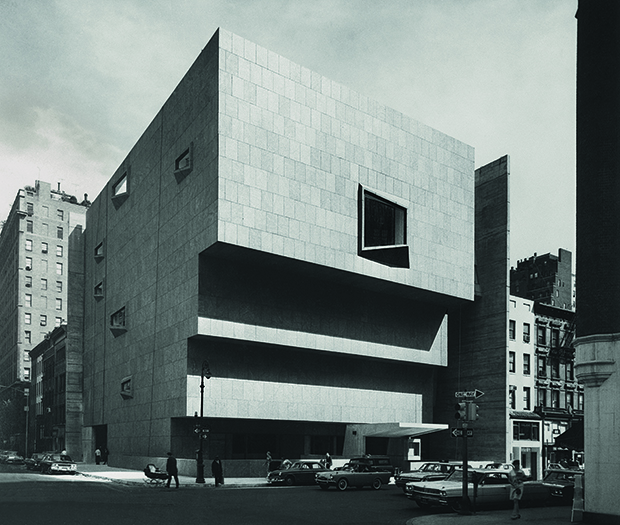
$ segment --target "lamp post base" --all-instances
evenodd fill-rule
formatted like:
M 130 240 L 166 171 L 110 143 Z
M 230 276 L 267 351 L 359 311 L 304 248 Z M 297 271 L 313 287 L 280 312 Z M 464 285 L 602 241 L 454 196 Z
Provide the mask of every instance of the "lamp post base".
M 197 472 L 196 483 L 200 483 L 204 484 L 205 483 L 204 472 L 204 464 L 197 464 Z

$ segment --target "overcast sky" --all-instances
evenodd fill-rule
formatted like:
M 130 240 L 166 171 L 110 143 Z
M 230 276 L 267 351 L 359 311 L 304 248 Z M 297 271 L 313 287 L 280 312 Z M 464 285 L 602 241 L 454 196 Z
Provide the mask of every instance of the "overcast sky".
M 548 252 L 575 248 L 575 114 L 576 0 L 47 0 L 0 0 L 0 218 L 6 218 L 18 189 L 42 179 L 80 198 L 87 192 L 92 201 L 148 125 L 218 27 L 225 28 L 474 147 L 477 168 L 507 154 L 511 156 L 511 261 Z

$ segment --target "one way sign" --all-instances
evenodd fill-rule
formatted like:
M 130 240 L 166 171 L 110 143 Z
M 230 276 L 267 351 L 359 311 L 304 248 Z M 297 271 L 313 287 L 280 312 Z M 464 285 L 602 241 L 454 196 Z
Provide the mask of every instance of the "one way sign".
M 466 437 L 473 437 L 473 429 L 471 428 L 464 429 L 460 428 L 451 428 L 451 433 L 452 437 L 463 437 L 464 433 L 464 430 L 466 430 Z

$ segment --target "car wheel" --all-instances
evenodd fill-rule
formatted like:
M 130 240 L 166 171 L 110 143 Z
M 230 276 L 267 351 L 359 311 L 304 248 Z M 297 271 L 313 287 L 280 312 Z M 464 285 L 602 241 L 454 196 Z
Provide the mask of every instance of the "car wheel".
M 461 509 L 461 499 L 459 498 L 453 498 L 448 500 L 448 505 L 451 510 L 458 513 Z
M 375 478 L 372 483 L 372 488 L 375 490 L 379 490 L 382 486 L 382 480 L 379 478 Z
M 320 487 L 322 490 L 327 490 L 329 489 L 329 485 L 325 484 L 320 485 Z
M 293 476 L 289 476 L 285 478 L 285 483 L 287 486 L 291 486 L 295 484 L 295 480 Z
M 348 482 L 346 478 L 340 478 L 337 483 L 337 486 L 338 490 L 342 491 L 346 490 L 348 486 Z

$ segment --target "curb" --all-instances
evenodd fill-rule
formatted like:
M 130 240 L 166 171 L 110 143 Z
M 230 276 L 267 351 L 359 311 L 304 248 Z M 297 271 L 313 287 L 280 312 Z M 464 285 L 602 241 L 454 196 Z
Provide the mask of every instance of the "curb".
M 82 472 L 78 471 L 77 474 L 87 477 L 110 482 L 118 483 L 123 485 L 132 486 L 130 485 L 146 486 L 145 479 L 128 479 L 128 480 L 99 475 L 88 472 Z M 224 488 L 245 488 L 266 487 L 270 485 L 266 482 L 240 483 L 235 483 L 223 484 Z M 184 487 L 194 487 L 197 489 L 207 487 L 215 489 L 216 487 L 209 483 L 201 484 L 192 483 L 181 485 Z

